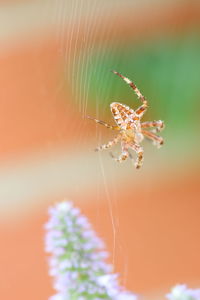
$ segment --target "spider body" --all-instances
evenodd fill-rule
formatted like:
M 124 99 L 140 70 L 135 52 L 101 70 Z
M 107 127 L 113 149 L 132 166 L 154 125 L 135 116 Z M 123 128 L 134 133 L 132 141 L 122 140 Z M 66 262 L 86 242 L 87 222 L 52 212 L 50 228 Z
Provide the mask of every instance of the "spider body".
M 114 102 L 110 104 L 111 111 L 112 113 L 116 123 L 121 131 L 122 136 L 124 141 L 131 142 L 139 143 L 143 140 L 143 136 L 141 130 L 141 125 L 138 118 L 135 113 L 134 110 L 125 105 L 124 105 L 120 103 Z
M 159 148 L 163 143 L 163 139 L 159 136 L 154 133 L 155 132 L 161 131 L 164 127 L 163 121 L 159 120 L 160 121 L 141 122 L 141 119 L 146 111 L 148 107 L 147 100 L 141 93 L 134 83 L 119 73 L 115 71 L 112 72 L 117 75 L 123 79 L 134 91 L 140 100 L 142 101 L 142 105 L 134 111 L 134 110 L 126 105 L 116 102 L 110 103 L 111 112 L 115 121 L 117 126 L 113 126 L 108 124 L 103 121 L 88 117 L 98 123 L 112 130 L 118 131 L 117 136 L 106 144 L 104 144 L 96 148 L 95 150 L 98 151 L 110 148 L 114 145 L 121 141 L 121 145 L 122 151 L 121 155 L 117 158 L 114 157 L 112 153 L 111 154 L 112 158 L 118 162 L 121 162 L 125 160 L 129 157 L 133 160 L 133 158 L 129 150 L 130 148 L 136 152 L 137 156 L 135 163 L 135 167 L 138 169 L 140 168 L 143 162 L 143 149 L 140 144 L 145 137 L 153 141 L 153 143 Z

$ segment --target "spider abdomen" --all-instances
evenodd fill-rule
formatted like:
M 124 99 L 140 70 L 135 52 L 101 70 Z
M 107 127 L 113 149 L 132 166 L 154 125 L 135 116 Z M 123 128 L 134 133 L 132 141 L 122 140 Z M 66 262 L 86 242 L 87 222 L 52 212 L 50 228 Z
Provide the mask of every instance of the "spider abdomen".
M 133 121 L 133 117 L 134 119 L 135 114 L 134 110 L 127 106 L 123 104 L 116 102 L 112 102 L 110 106 L 111 110 L 112 113 L 115 120 L 115 121 L 120 128 L 125 130 L 131 128 L 131 124 Z

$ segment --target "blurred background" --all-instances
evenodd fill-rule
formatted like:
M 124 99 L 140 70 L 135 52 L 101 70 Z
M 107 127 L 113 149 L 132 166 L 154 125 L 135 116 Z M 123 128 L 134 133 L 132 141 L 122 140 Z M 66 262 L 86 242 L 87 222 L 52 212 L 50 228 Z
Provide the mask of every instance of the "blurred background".
M 199 160 L 200 62 L 200 4 L 198 0 L 141 0 L 111 0 L 107 1 L 87 0 L 12 0 L 0 2 L 0 132 L 1 136 L 0 157 L 0 242 L 0 299 L 39 300 L 46 299 L 54 293 L 48 273 L 46 255 L 43 250 L 44 229 L 43 225 L 47 220 L 47 209 L 51 204 L 69 198 L 87 215 L 97 232 L 105 241 L 111 254 L 110 260 L 121 275 L 121 283 L 127 288 L 150 299 L 161 298 L 176 283 L 186 283 L 192 287 L 200 287 L 200 217 Z M 115 100 L 135 108 L 141 104 L 129 87 L 109 70 L 116 70 L 133 80 L 149 101 L 150 107 L 143 120 L 165 120 L 166 128 L 161 134 L 165 139 L 165 145 L 158 151 L 149 141 L 144 141 L 145 161 L 141 170 L 135 170 L 130 161 L 119 165 L 111 159 L 108 152 L 96 153 L 92 149 L 113 137 L 113 133 L 87 119 L 87 114 L 113 124 L 109 106 Z M 117 146 L 113 150 L 116 156 L 121 149 Z

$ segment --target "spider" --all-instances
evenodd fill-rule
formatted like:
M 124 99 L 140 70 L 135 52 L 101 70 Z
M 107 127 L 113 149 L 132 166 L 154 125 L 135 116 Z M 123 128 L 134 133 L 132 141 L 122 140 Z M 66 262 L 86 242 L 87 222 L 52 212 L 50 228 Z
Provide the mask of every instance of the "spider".
M 107 143 L 100 146 L 95 149 L 95 151 L 98 151 L 110 148 L 116 144 L 121 140 L 121 145 L 122 151 L 121 155 L 117 158 L 111 153 L 111 157 L 116 161 L 120 163 L 124 161 L 129 157 L 133 160 L 133 158 L 129 150 L 130 149 L 134 150 L 137 155 L 135 162 L 136 169 L 138 169 L 142 166 L 143 160 L 143 148 L 140 144 L 145 137 L 149 139 L 159 148 L 163 143 L 163 138 L 154 133 L 161 131 L 164 127 L 164 122 L 160 120 L 158 121 L 153 121 L 141 122 L 141 119 L 146 111 L 148 107 L 148 103 L 147 99 L 143 96 L 139 90 L 133 82 L 118 72 L 112 71 L 126 82 L 136 94 L 138 98 L 142 101 L 142 105 L 138 108 L 135 111 L 128 106 L 117 102 L 110 103 L 111 112 L 117 125 L 110 125 L 103 121 L 88 116 L 88 118 L 102 125 L 111 130 L 118 131 L 118 135 L 111 140 Z M 151 129 L 153 131 L 148 131 L 147 129 Z

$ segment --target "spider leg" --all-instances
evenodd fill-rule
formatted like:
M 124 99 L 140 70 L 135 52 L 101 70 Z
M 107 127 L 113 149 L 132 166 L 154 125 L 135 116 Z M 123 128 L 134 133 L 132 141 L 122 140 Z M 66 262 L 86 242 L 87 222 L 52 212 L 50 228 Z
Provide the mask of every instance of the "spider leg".
M 96 148 L 95 151 L 99 151 L 104 150 L 110 148 L 114 145 L 120 140 L 121 136 L 119 135 L 117 136 L 112 140 L 110 141 L 106 144 L 104 144 Z
M 164 141 L 162 137 L 158 136 L 155 134 L 151 132 L 144 130 L 141 131 L 143 135 L 144 135 L 148 138 L 152 140 L 153 142 L 158 148 L 162 145 L 163 145 Z
M 126 145 L 122 144 L 122 151 L 121 155 L 117 158 L 114 156 L 112 152 L 110 154 L 112 158 L 116 161 L 120 163 L 124 161 L 128 158 L 129 155 L 128 148 Z
M 136 160 L 134 164 L 136 168 L 137 169 L 138 169 L 142 166 L 143 162 L 143 156 L 144 150 L 143 152 L 143 147 L 141 147 L 141 146 L 137 144 L 134 144 L 130 147 L 136 152 L 137 156 Z M 129 152 L 129 155 L 132 161 L 133 160 L 134 160 L 131 154 Z
M 144 107 L 145 107 L 149 106 L 147 104 L 147 100 L 141 93 L 134 83 L 126 77 L 121 74 L 118 72 L 113 70 L 112 72 L 117 75 L 121 78 L 133 89 L 137 96 L 142 102 Z
M 155 128 L 157 132 L 158 132 L 164 129 L 164 122 L 160 120 L 158 121 L 149 121 L 141 123 L 141 127 L 144 128 Z
M 89 119 L 95 121 L 95 122 L 104 126 L 107 128 L 111 129 L 112 130 L 119 130 L 121 129 L 117 126 L 113 126 L 109 124 L 106 123 L 106 122 L 99 120 L 96 119 L 89 116 L 86 117 Z
M 146 111 L 148 107 L 146 104 L 142 104 L 138 109 L 136 109 L 135 113 L 138 118 L 141 119 L 144 114 Z

